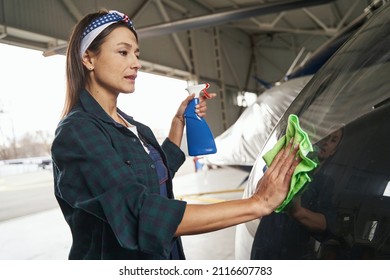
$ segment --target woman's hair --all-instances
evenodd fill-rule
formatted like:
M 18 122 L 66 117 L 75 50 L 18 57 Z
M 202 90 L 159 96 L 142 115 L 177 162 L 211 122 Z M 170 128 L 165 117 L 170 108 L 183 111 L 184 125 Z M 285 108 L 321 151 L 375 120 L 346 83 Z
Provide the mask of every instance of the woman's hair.
M 66 93 L 65 102 L 61 117 L 64 118 L 72 109 L 78 101 L 80 93 L 85 87 L 88 78 L 87 71 L 88 71 L 84 66 L 80 57 L 80 48 L 82 39 L 82 35 L 88 25 L 96 19 L 108 13 L 108 10 L 100 10 L 100 11 L 93 13 L 87 15 L 76 24 L 72 31 L 69 41 L 66 56 Z M 107 36 L 115 29 L 120 26 L 128 27 L 134 34 L 138 41 L 138 37 L 134 29 L 129 27 L 125 21 L 119 21 L 110 25 L 101 32 L 92 42 L 87 49 L 97 54 L 98 54 L 101 46 Z

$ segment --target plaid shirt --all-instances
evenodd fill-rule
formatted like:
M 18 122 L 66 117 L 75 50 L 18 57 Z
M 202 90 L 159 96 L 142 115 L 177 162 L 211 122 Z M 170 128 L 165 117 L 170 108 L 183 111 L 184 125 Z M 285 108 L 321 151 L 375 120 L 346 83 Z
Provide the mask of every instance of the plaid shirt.
M 52 153 L 55 188 L 55 194 L 65 218 L 70 227 L 73 238 L 73 244 L 69 255 L 69 259 L 160 259 L 168 257 L 174 240 L 174 234 L 183 216 L 186 202 L 173 199 L 172 184 L 172 176 L 184 162 L 186 156 L 178 147 L 167 139 L 160 146 L 149 128 L 120 111 L 119 112 L 129 123 L 136 125 L 139 133 L 160 152 L 170 174 L 167 182 L 168 198 L 160 196 L 159 182 L 155 166 L 136 135 L 123 126 L 117 123 L 108 115 L 88 92 L 82 91 L 78 105 L 59 123 L 52 146 Z

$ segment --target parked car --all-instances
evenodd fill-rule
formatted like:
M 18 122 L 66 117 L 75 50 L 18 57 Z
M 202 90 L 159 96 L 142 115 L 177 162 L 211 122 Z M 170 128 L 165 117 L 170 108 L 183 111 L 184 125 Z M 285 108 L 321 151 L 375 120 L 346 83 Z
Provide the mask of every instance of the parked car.
M 274 147 L 276 143 L 285 133 L 290 114 L 298 115 L 301 126 L 308 134 L 314 149 L 308 156 L 319 163 L 318 167 L 309 174 L 311 180 L 281 214 L 274 213 L 261 219 L 237 226 L 236 237 L 236 259 L 390 259 L 390 63 L 390 3 L 383 0 L 383 5 L 337 52 L 314 76 L 291 104 L 271 133 L 257 158 L 249 177 L 244 193 L 244 198 L 253 195 L 257 182 L 264 174 L 266 167 L 263 155 Z M 296 214 L 299 209 L 305 209 L 299 213 L 310 213 L 311 218 L 307 215 L 306 220 Z

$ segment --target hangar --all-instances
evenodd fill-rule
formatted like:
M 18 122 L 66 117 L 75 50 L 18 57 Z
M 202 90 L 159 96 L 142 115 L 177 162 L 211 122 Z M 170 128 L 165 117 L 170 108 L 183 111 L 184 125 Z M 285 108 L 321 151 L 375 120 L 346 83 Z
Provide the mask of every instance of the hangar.
M 236 121 L 243 109 L 237 105 L 237 97 L 248 91 L 260 95 L 265 89 L 264 84 L 281 81 L 292 69 L 305 61 L 320 46 L 358 18 L 373 1 L 369 0 L 184 0 L 134 0 L 130 1 L 116 0 L 109 1 L 101 0 L 0 0 L 0 42 L 40 50 L 46 56 L 65 53 L 67 39 L 74 24 L 87 13 L 103 8 L 118 10 L 127 14 L 133 21 L 139 34 L 143 71 L 197 82 L 209 82 L 218 96 L 217 101 L 208 103 L 213 113 L 208 115 L 208 122 L 215 136 L 219 135 Z
M 388 199 L 387 199 L 389 195 L 388 191 L 389 185 L 388 179 L 389 177 L 387 173 L 385 173 L 388 169 L 385 164 L 390 161 L 383 160 L 383 155 L 389 153 L 383 153 L 383 147 L 388 147 L 385 145 L 375 145 L 382 142 L 375 141 L 376 144 L 369 147 L 371 150 L 367 149 L 365 145 L 367 140 L 366 136 L 369 134 L 364 135 L 363 134 L 364 131 L 360 129 L 357 130 L 362 133 L 360 139 L 359 137 L 355 138 L 358 140 L 352 146 L 350 143 L 352 142 L 347 142 L 348 144 L 343 144 L 351 150 L 353 156 L 352 160 L 356 158 L 361 165 L 357 167 L 353 166 L 353 164 L 351 168 L 344 168 L 351 172 L 354 176 L 350 177 L 348 172 L 343 172 L 343 169 L 339 168 L 340 164 L 351 164 L 349 163 L 355 164 L 355 161 L 349 160 L 352 158 L 343 154 L 337 157 L 333 163 L 337 163 L 338 165 L 333 171 L 338 170 L 337 175 L 344 175 L 343 182 L 347 182 L 345 189 L 346 190 L 344 193 L 344 185 L 340 185 L 338 194 L 341 194 L 338 201 L 338 207 L 342 208 L 343 212 L 339 211 L 344 216 L 337 222 L 341 222 L 338 224 L 342 224 L 342 229 L 340 232 L 346 237 L 347 241 L 351 242 L 351 235 L 355 238 L 356 243 L 364 244 L 365 245 L 369 244 L 375 246 L 381 250 L 383 249 L 387 253 L 389 248 L 388 243 L 389 238 L 388 237 L 388 233 L 389 231 L 385 229 L 388 228 L 388 220 L 389 214 L 388 207 Z M 302 41 L 302 45 L 293 45 L 296 46 L 288 51 L 287 52 L 287 48 L 285 51 L 287 54 L 289 51 L 294 53 L 291 57 L 286 55 L 285 58 L 294 58 L 289 63 L 285 63 L 289 67 L 282 68 L 287 71 L 280 71 L 280 77 L 272 79 L 265 75 L 269 75 L 272 73 L 271 68 L 271 63 L 268 64 L 269 70 L 265 67 L 268 65 L 263 65 L 264 61 L 266 57 L 270 60 L 275 58 L 280 59 L 281 57 L 277 55 L 285 52 L 282 49 L 281 47 L 277 53 L 276 43 L 273 48 L 271 47 L 272 41 L 268 47 L 269 51 L 272 55 L 266 56 L 260 52 L 262 51 L 264 52 L 267 48 L 267 47 L 257 46 L 260 48 L 255 48 L 251 49 L 253 54 L 254 52 L 257 56 L 259 51 L 262 58 L 259 63 L 257 59 L 255 60 L 252 59 L 248 65 L 250 66 L 245 69 L 248 71 L 242 74 L 248 79 L 243 79 L 248 83 L 245 83 L 246 86 L 242 88 L 237 85 L 240 83 L 234 83 L 240 80 L 238 79 L 230 79 L 232 80 L 227 79 L 228 75 L 233 75 L 232 67 L 224 68 L 225 64 L 229 64 L 228 61 L 229 60 L 225 54 L 222 59 L 218 60 L 216 56 L 216 52 L 214 52 L 214 55 L 207 55 L 212 51 L 216 50 L 221 51 L 222 55 L 227 52 L 224 48 L 226 46 L 222 44 L 217 44 L 218 48 L 211 48 L 203 52 L 202 49 L 197 49 L 198 58 L 197 63 L 201 63 L 202 65 L 211 64 L 215 67 L 216 64 L 212 64 L 216 61 L 218 61 L 222 63 L 219 69 L 220 69 L 223 75 L 212 78 L 214 77 L 209 73 L 208 76 L 204 75 L 196 74 L 197 72 L 193 70 L 195 68 L 189 68 L 191 71 L 185 68 L 182 69 L 175 67 L 172 59 L 172 64 L 168 63 L 162 63 L 162 61 L 171 55 L 167 50 L 166 56 L 160 58 L 155 56 L 155 59 L 159 59 L 160 63 L 155 63 L 155 61 L 151 58 L 143 61 L 145 68 L 150 72 L 157 73 L 169 76 L 176 77 L 180 77 L 184 79 L 190 80 L 205 81 L 211 81 L 215 87 L 217 87 L 223 93 L 220 96 L 220 101 L 221 107 L 220 111 L 219 120 L 215 120 L 215 123 L 220 120 L 223 125 L 223 113 L 224 113 L 222 105 L 231 105 L 230 107 L 226 107 L 229 112 L 226 115 L 226 117 L 231 117 L 230 112 L 231 110 L 234 114 L 234 110 L 238 110 L 236 105 L 234 103 L 234 96 L 241 93 L 242 91 L 247 90 L 256 92 L 257 94 L 261 94 L 264 89 L 262 89 L 261 85 L 256 83 L 256 78 L 261 79 L 268 82 L 273 83 L 277 81 L 283 80 L 284 75 L 290 71 L 293 66 L 299 64 L 307 58 L 308 58 L 313 51 L 319 47 L 311 49 L 313 50 L 308 51 L 308 46 L 315 43 L 314 40 L 315 37 L 318 41 L 319 44 L 321 40 L 335 36 L 336 35 L 322 35 L 323 37 L 319 35 L 308 36 L 306 43 L 310 42 L 310 44 L 305 44 Z M 342 91 L 347 93 L 352 94 L 359 91 L 355 91 L 355 87 L 356 88 L 360 89 L 359 94 L 363 93 L 364 95 L 359 96 L 364 96 L 370 100 L 370 102 L 366 102 L 364 98 L 345 98 L 344 101 L 347 100 L 358 101 L 359 105 L 361 105 L 365 107 L 369 107 L 369 110 L 361 110 L 359 109 L 355 110 L 351 110 L 355 114 L 349 114 L 349 112 L 346 114 L 329 114 L 333 117 L 346 116 L 348 120 L 351 116 L 351 115 L 358 114 L 369 112 L 374 112 L 373 114 L 376 116 L 386 113 L 387 119 L 381 117 L 380 121 L 386 121 L 381 124 L 383 128 L 379 134 L 373 133 L 369 133 L 375 139 L 381 137 L 383 138 L 379 139 L 385 143 L 386 143 L 384 139 L 388 139 L 386 134 L 388 130 L 386 130 L 386 125 L 388 122 L 387 120 L 389 115 L 388 112 L 388 103 L 389 99 L 387 93 L 388 95 L 388 85 L 386 77 L 386 73 L 389 73 L 386 70 L 388 66 L 388 61 L 387 50 L 386 46 L 388 46 L 388 40 L 381 40 L 379 45 L 375 43 L 378 41 L 372 40 L 368 40 L 366 36 L 365 40 L 360 40 L 364 45 L 365 47 L 358 50 L 367 55 L 362 55 L 363 60 L 365 56 L 368 60 L 368 66 L 381 66 L 376 68 L 375 67 L 376 71 L 370 71 L 371 75 L 362 74 L 365 79 L 358 79 L 360 83 L 355 83 L 355 79 L 351 79 L 350 85 L 354 85 L 354 87 L 351 87 L 349 91 Z M 2 23 L 2 40 L 7 43 L 42 50 L 44 55 L 52 55 L 56 53 L 59 53 L 63 52 L 66 46 L 66 40 L 60 39 L 55 39 L 54 41 L 50 41 L 49 39 L 55 38 L 50 36 L 44 35 L 30 31 L 23 30 L 21 29 L 17 30 L 17 28 L 7 27 Z M 224 23 L 219 22 L 214 24 L 217 26 L 212 27 L 206 27 L 195 24 L 192 30 L 190 27 L 189 32 L 186 28 L 184 31 L 181 27 L 176 27 L 175 31 L 178 36 L 183 36 L 182 32 L 186 32 L 187 36 L 191 37 L 189 33 L 193 33 L 197 34 L 197 32 L 204 32 L 202 33 L 205 37 L 211 34 L 212 36 L 216 35 L 211 33 L 209 28 L 211 28 L 212 32 L 214 28 L 218 28 L 217 36 L 213 37 L 213 38 L 225 39 L 225 34 L 227 34 L 227 30 L 225 31 Z M 180 26 L 180 24 L 188 23 L 187 19 L 179 19 L 170 23 L 164 24 L 164 23 L 153 25 L 143 27 L 141 26 L 138 30 L 142 31 L 143 30 L 148 30 L 149 26 L 152 29 L 158 30 L 159 36 L 155 35 L 148 37 L 150 35 L 143 35 L 145 36 L 143 40 L 152 40 L 153 38 L 158 39 L 157 37 L 162 37 L 169 34 L 169 36 L 174 37 L 172 33 L 168 32 L 166 28 L 167 24 L 170 26 L 176 24 Z M 328 7 L 328 5 L 337 5 L 342 1 L 329 1 L 329 3 L 321 3 L 323 4 L 316 3 L 320 6 L 303 7 L 299 7 L 295 6 L 293 7 L 297 8 L 296 12 L 306 10 L 312 12 L 312 10 L 319 8 Z M 371 129 L 377 127 L 382 128 L 379 125 L 371 126 L 371 124 L 376 124 L 377 122 L 371 120 L 366 122 L 362 121 L 364 119 L 359 119 L 359 121 L 354 123 L 353 126 L 348 126 L 348 129 L 355 128 L 359 128 L 359 124 L 360 125 L 364 124 L 364 127 L 367 127 Z M 318 107 L 316 103 L 317 108 L 322 108 L 324 112 L 328 112 L 327 107 L 334 104 L 340 104 L 340 106 L 343 106 L 344 102 L 339 102 L 339 99 L 331 99 L 335 101 L 332 103 L 326 102 L 319 106 Z M 287 34 L 278 32 L 273 32 L 275 33 L 269 32 L 263 36 L 271 36 L 279 40 L 285 35 L 287 36 Z M 285 6 L 283 7 L 287 8 L 281 12 L 273 10 L 272 9 L 272 13 L 266 16 L 270 15 L 275 12 L 283 18 L 287 16 L 291 11 Z M 381 56 L 373 55 L 375 56 L 370 56 L 371 50 L 382 51 L 387 51 L 383 54 L 386 59 L 380 60 Z M 34 45 L 32 41 L 28 45 L 28 41 L 22 41 L 25 39 L 31 39 L 32 37 L 36 38 L 40 38 L 40 41 L 38 40 L 41 46 L 37 44 Z M 172 52 L 172 58 L 182 57 L 182 54 L 175 49 L 174 53 Z M 334 63 L 340 64 L 340 66 L 349 65 L 349 63 L 344 63 L 343 60 L 334 60 L 333 64 Z M 268 2 L 263 4 L 263 8 L 269 4 L 268 8 L 273 8 L 277 7 L 272 5 L 277 3 Z M 190 48 L 187 53 L 192 55 L 189 57 L 195 57 L 195 48 Z M 232 27 L 230 26 L 228 30 L 233 29 L 238 33 L 245 33 L 242 28 L 237 30 L 235 29 L 239 27 Z M 4 12 L 5 3 L 7 2 L 2 1 L 1 4 L 2 12 L 0 13 L 4 17 L 5 13 Z M 329 87 L 328 90 L 329 92 L 333 92 L 337 94 L 337 88 L 333 87 Z M 361 157 L 356 156 L 358 150 L 364 154 L 364 160 L 361 160 Z M 378 58 L 382 63 L 377 65 L 374 63 L 372 58 Z M 386 25 L 381 25 L 381 28 L 388 33 L 388 24 Z M 199 59 L 204 56 L 212 59 L 205 62 Z M 242 76 L 238 75 L 243 73 L 237 71 L 237 69 L 241 69 L 239 68 L 239 64 L 237 64 L 236 71 L 237 78 Z M 319 121 L 323 121 L 323 118 L 315 118 L 311 117 L 306 119 L 311 120 L 315 119 Z M 371 104 L 371 100 L 376 100 L 376 94 L 378 94 L 378 102 L 374 102 L 372 107 Z M 11 33 L 14 32 L 14 35 L 19 33 L 19 37 L 15 36 L 14 40 L 12 42 L 12 38 Z M 338 79 L 338 73 L 332 70 L 332 75 Z M 236 17 L 235 19 L 231 19 L 231 21 L 229 24 L 233 25 L 235 21 L 239 21 Z M 360 65 L 367 65 L 363 63 L 357 62 L 353 65 L 357 67 Z M 305 93 L 312 92 L 317 92 L 312 90 L 309 86 Z M 343 88 L 345 84 L 343 79 L 343 82 L 339 83 L 340 88 L 344 89 Z M 368 177 L 372 175 L 375 177 L 376 181 L 374 181 Z M 359 86 L 363 84 L 369 87 L 369 90 L 363 87 Z M 353 219 L 349 217 L 354 217 L 356 210 L 358 215 L 356 215 L 357 219 Z M 296 34 L 290 34 L 289 36 L 294 37 L 297 35 L 297 38 L 301 38 Z M 370 47 L 370 45 L 365 42 L 369 42 L 375 45 L 375 47 Z M 280 6 L 281 5 L 289 4 L 286 2 L 279 2 Z M 344 23 L 339 26 L 347 26 L 346 20 L 344 20 Z M 366 92 L 375 92 L 375 96 L 374 94 L 367 95 Z M 357 227 L 349 226 L 353 225 L 352 222 L 356 222 Z M 381 81 L 378 87 L 378 77 L 380 77 Z M 351 233 L 345 229 L 352 230 L 353 235 L 348 234 Z M 348 10 L 349 11 L 354 10 L 351 5 Z M 356 206 L 357 204 L 362 205 L 361 209 Z M 374 257 L 382 257 L 382 255 L 374 255 Z M 193 40 L 188 40 L 187 42 L 197 42 Z M 356 137 L 344 138 L 349 140 Z M 21 3 L 21 1 L 16 1 L 13 3 Z M 359 17 L 358 12 L 355 18 L 355 19 Z M 155 46 L 160 46 L 157 41 Z M 358 149 L 355 147 L 363 147 L 362 149 Z M 236 11 L 241 8 L 235 8 L 234 10 Z M 266 15 L 257 16 L 261 18 Z M 382 188 L 386 189 L 384 194 Z M 290 4 L 296 1 L 289 1 Z M 261 67 L 262 72 L 257 68 Z M 38 0 L 33 3 L 38 4 Z M 358 5 L 356 0 L 354 5 Z M 199 16 L 200 20 L 204 16 Z M 379 39 L 388 38 L 389 37 L 383 37 Z M 205 67 L 205 72 L 209 68 Z M 375 79 L 370 79 L 370 77 L 375 77 Z M 381 89 L 381 91 L 376 91 L 376 89 Z M 316 83 L 317 85 L 321 85 L 321 83 Z M 215 12 L 214 15 L 218 14 L 218 12 Z M 168 3 L 164 1 L 160 3 Z M 321 10 L 320 14 L 325 10 Z M 255 15 L 251 14 L 251 18 Z M 380 35 L 384 33 L 376 33 Z M 242 52 L 244 58 L 245 53 Z M 256 75 L 257 73 L 260 73 L 257 77 Z M 330 99 L 328 99 L 322 99 L 326 101 Z M 367 190 L 371 190 L 370 194 Z M 65 4 L 65 1 L 60 2 Z M 350 0 L 349 4 L 353 3 Z M 312 38 L 313 42 L 312 43 L 310 38 Z M 345 52 L 340 52 L 345 55 Z M 276 65 L 283 65 L 282 64 L 274 64 Z M 231 100 L 231 103 L 226 102 Z M 346 112 L 346 109 L 341 111 Z M 377 160 L 377 155 L 380 160 Z M 385 99 L 381 100 L 383 96 Z M 382 19 L 387 17 L 383 16 Z M 349 23 L 353 22 L 352 19 Z M 231 0 L 229 3 L 233 3 Z M 370 30 L 374 30 L 372 27 Z M 145 31 L 143 31 L 147 34 L 149 34 Z M 195 35 L 194 38 L 198 38 Z M 176 42 L 173 39 L 172 42 Z M 146 68 L 147 65 L 150 68 Z M 326 74 L 326 71 L 322 72 Z M 265 80 L 264 77 L 268 77 Z M 324 79 L 328 81 L 330 79 Z M 254 87 L 251 87 L 252 83 Z M 325 124 L 329 124 L 326 121 Z M 364 141 L 360 140 L 364 138 Z M 335 161 L 339 159 L 339 162 Z M 388 255 L 384 256 L 388 258 Z M 25 37 L 22 36 L 24 33 Z M 261 36 L 259 33 L 255 37 L 258 35 Z M 220 75 L 221 73 L 216 72 Z M 217 1 L 214 1 L 214 5 L 215 3 Z M 152 3 L 157 3 L 156 1 Z M 362 1 L 358 3 L 363 3 Z M 345 16 L 344 19 L 348 17 Z M 229 37 L 230 39 L 234 37 Z M 281 66 L 278 67 L 282 69 Z M 256 70 L 258 72 L 253 72 Z M 320 129 L 316 131 L 321 131 Z M 372 169 L 372 173 L 371 171 L 370 167 Z M 353 180 L 348 180 L 351 178 Z M 371 185 L 374 186 L 375 187 L 371 187 Z M 349 14 L 348 18 L 351 15 Z M 48 44 L 49 41 L 51 44 Z M 259 75 L 264 74 L 263 76 Z M 70 2 L 66 2 L 69 4 Z M 46 11 L 46 15 L 48 15 Z M 347 12 L 345 15 L 349 13 Z M 343 22 L 343 20 L 339 22 Z M 337 31 L 335 34 L 339 32 Z M 250 38 L 254 38 L 253 36 Z M 46 42 L 45 40 L 49 40 Z M 188 43 L 188 47 L 190 44 Z M 237 52 L 237 48 L 235 51 Z M 316 110 L 317 112 L 320 110 Z M 388 20 L 385 21 L 388 22 Z M 337 108 L 337 106 L 334 107 Z M 370 130 L 367 131 L 370 132 Z M 359 184 L 356 183 L 359 182 Z M 379 2 L 381 1 L 376 1 Z M 55 2 L 50 2 L 53 3 Z M 168 2 L 171 3 L 173 2 Z M 248 10 L 243 10 L 246 11 Z M 43 47 L 42 45 L 43 42 Z

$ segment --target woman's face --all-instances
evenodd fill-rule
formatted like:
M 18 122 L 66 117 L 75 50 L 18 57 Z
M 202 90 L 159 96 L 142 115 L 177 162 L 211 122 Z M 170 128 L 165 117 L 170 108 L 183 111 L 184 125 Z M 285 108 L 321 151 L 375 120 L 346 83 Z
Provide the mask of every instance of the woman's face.
M 325 159 L 333 155 L 336 151 L 337 147 L 341 140 L 342 136 L 342 129 L 335 131 L 319 142 L 318 145 L 319 150 L 318 153 L 318 158 L 321 160 Z
M 94 80 L 92 84 L 96 88 L 92 90 L 104 91 L 107 93 L 119 94 L 120 92 L 125 93 L 132 93 L 135 89 L 135 80 L 137 76 L 137 73 L 141 66 L 139 62 L 139 47 L 135 36 L 132 31 L 125 27 L 118 27 L 109 34 L 101 46 L 99 54 L 90 54 L 91 62 L 94 69 L 91 78 Z

